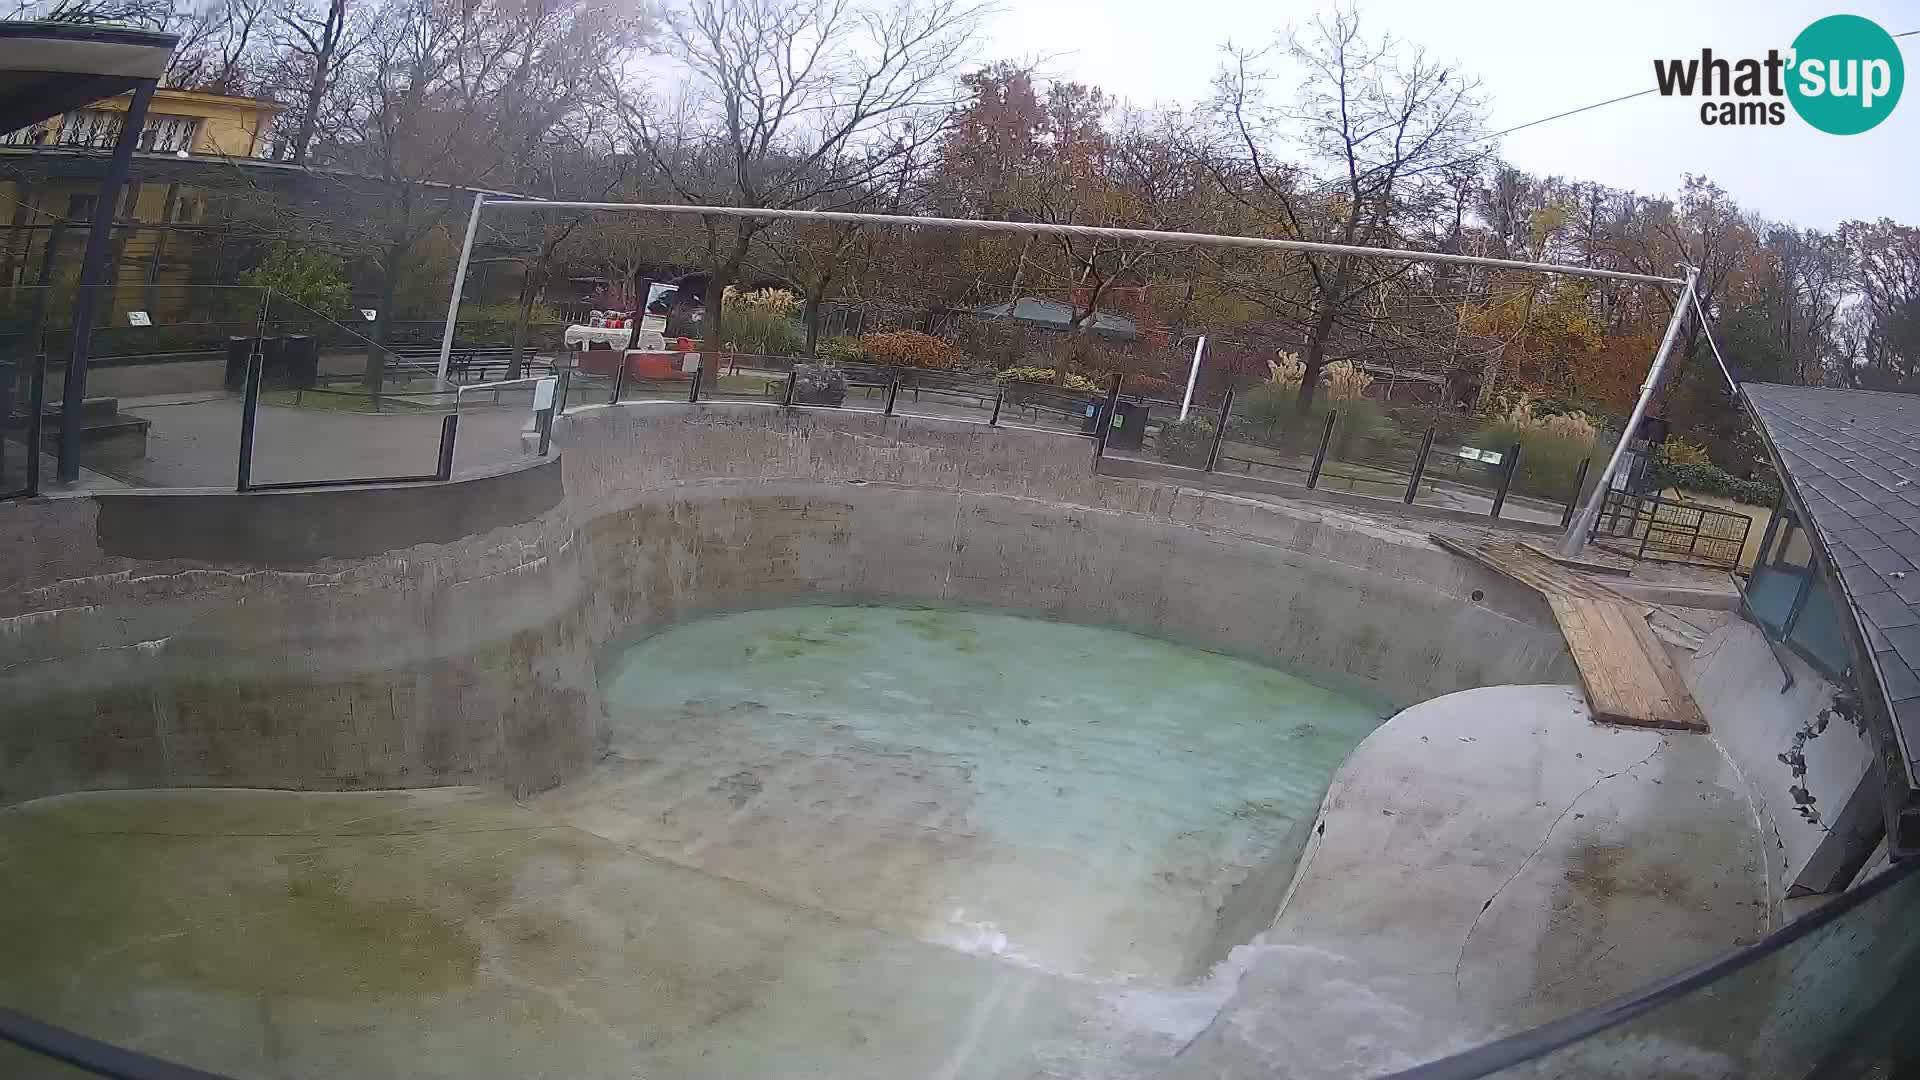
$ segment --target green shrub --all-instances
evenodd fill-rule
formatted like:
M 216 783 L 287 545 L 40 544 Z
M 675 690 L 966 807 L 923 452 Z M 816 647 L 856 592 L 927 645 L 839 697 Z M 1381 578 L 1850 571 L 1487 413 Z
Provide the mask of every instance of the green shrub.
M 866 354 L 858 338 L 841 335 L 827 338 L 819 341 L 816 348 L 817 355 L 824 360 L 834 363 L 858 363 L 866 361 Z
M 1161 425 L 1155 437 L 1155 449 L 1160 459 L 1172 464 L 1204 469 L 1214 441 L 1215 425 L 1211 419 L 1192 415 L 1185 420 L 1174 420 Z
M 313 249 L 285 243 L 275 243 L 262 263 L 239 275 L 241 285 L 269 290 L 267 300 L 269 318 L 279 327 L 296 332 L 306 332 L 339 318 L 347 311 L 350 290 L 338 260 Z
M 510 345 L 519 316 L 519 304 L 511 303 L 463 305 L 458 314 L 457 339 L 464 343 L 491 345 Z M 534 303 L 529 316 L 529 345 L 541 343 L 540 332 L 531 328 L 558 325 L 564 321 L 556 310 L 542 303 Z M 355 328 L 364 333 L 366 324 Z
M 798 322 L 776 311 L 742 304 L 726 310 L 723 315 L 724 324 L 723 333 L 728 351 L 752 355 L 781 356 L 798 355 L 804 350 L 805 332 Z
M 1057 371 L 1053 368 L 1031 367 L 1012 367 L 994 374 L 995 379 L 1000 382 L 1054 385 Z M 1098 392 L 1105 389 L 1084 376 L 1069 372 L 1065 389 L 1078 392 Z
M 1332 460 L 1357 460 L 1371 454 L 1398 435 L 1399 429 L 1378 403 L 1370 399 L 1332 400 L 1323 395 L 1315 398 L 1303 423 L 1296 420 L 1295 407 L 1298 384 L 1271 381 L 1252 388 L 1236 400 L 1231 434 L 1234 438 L 1267 447 L 1309 450 L 1317 445 L 1330 410 L 1338 413 L 1328 452 Z
M 838 406 L 844 402 L 848 389 L 844 375 L 838 367 L 831 363 L 803 363 L 796 365 L 794 398 L 796 403 Z
M 1496 423 L 1483 428 L 1467 440 L 1468 445 L 1507 454 L 1516 442 L 1521 446 L 1518 467 L 1510 491 L 1546 499 L 1564 501 L 1572 496 L 1572 486 L 1581 462 L 1593 455 L 1595 445 L 1593 441 L 1536 426 L 1518 427 L 1504 423 Z
M 1660 464 L 1657 479 L 1662 488 L 1672 487 L 1687 491 L 1724 497 L 1755 506 L 1772 507 L 1780 499 L 1780 491 L 1776 485 L 1763 480 L 1751 480 L 1735 476 L 1714 465 L 1705 463 L 1679 463 L 1667 461 Z

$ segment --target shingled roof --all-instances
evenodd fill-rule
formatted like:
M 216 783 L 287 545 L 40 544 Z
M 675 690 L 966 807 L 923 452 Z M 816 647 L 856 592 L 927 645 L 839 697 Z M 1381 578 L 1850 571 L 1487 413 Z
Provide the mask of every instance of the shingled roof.
M 1856 662 L 1869 661 L 1912 786 L 1916 786 L 1915 750 L 1920 748 L 1920 395 L 1755 383 L 1740 387 L 1781 469 L 1791 497 L 1822 548 L 1828 569 L 1836 576 L 1857 627 Z

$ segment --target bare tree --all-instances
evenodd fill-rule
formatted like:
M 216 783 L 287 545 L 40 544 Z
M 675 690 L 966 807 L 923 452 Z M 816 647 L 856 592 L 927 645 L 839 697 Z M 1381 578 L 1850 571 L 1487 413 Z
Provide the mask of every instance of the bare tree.
M 948 107 L 954 99 L 953 77 L 975 42 L 985 7 L 971 0 L 900 0 L 862 7 L 852 0 L 689 0 L 666 16 L 666 47 L 688 74 L 663 107 L 627 89 L 615 95 L 628 140 L 686 201 L 784 209 L 840 207 L 856 203 L 869 192 L 891 188 L 936 131 L 924 114 Z M 716 340 L 722 329 L 724 288 L 739 276 L 765 220 L 705 221 L 709 270 L 704 334 Z M 622 88 L 625 74 L 609 70 L 609 84 Z
M 1308 74 L 1292 102 L 1275 105 L 1267 97 L 1273 76 L 1264 66 L 1274 50 L 1228 47 L 1229 60 L 1216 81 L 1215 107 L 1225 140 L 1214 149 L 1224 189 L 1243 201 L 1263 228 L 1285 237 L 1367 246 L 1397 247 L 1451 201 L 1451 175 L 1488 151 L 1482 138 L 1482 106 L 1476 81 L 1386 36 L 1371 44 L 1362 37 L 1357 15 L 1345 9 L 1315 22 L 1307 33 L 1290 35 L 1287 52 Z M 1356 315 L 1375 291 L 1409 271 L 1406 263 L 1302 252 L 1293 261 L 1304 268 L 1309 285 L 1301 358 L 1305 368 L 1297 405 L 1303 413 L 1310 405 L 1335 329 Z M 1302 160 L 1290 162 L 1281 148 L 1291 141 Z
M 339 81 L 341 70 L 361 41 L 358 28 L 350 18 L 348 0 L 324 0 L 324 7 L 307 0 L 288 0 L 275 14 L 279 59 L 288 70 L 291 94 L 299 103 L 298 121 L 291 136 L 283 144 L 282 157 L 295 163 L 306 163 L 327 99 Z

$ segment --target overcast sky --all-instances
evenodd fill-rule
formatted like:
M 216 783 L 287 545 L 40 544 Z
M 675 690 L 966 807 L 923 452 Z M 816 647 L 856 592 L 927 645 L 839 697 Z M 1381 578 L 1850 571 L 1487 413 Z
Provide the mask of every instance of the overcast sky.
M 1735 58 L 1786 48 L 1806 25 L 1829 14 L 1850 13 L 1870 17 L 1891 33 L 1920 29 L 1920 3 L 1915 0 L 1849 0 L 1841 5 L 1793 0 L 1603 0 L 1575 3 L 1537 0 L 1361 0 L 1362 31 L 1371 38 L 1386 30 L 1482 78 L 1494 131 L 1652 86 L 1654 57 L 1697 56 L 1703 45 Z M 1714 128 L 1698 122 L 1698 101 L 1652 95 L 1535 127 L 1502 139 L 1505 157 L 1525 170 L 1597 181 L 1645 193 L 1674 192 L 1684 172 L 1705 173 L 1730 191 L 1742 205 L 1802 226 L 1830 228 L 1843 219 L 1883 217 L 1920 225 L 1920 67 L 1919 36 L 1902 39 L 1909 85 L 1894 113 L 1869 133 L 1846 137 L 1822 134 L 1790 114 L 1784 127 Z M 986 51 L 993 58 L 1042 59 L 1049 75 L 1094 83 L 1136 104 L 1193 103 L 1206 97 L 1223 42 L 1262 44 L 1291 24 L 1305 24 L 1331 4 L 1283 0 L 1004 0 Z

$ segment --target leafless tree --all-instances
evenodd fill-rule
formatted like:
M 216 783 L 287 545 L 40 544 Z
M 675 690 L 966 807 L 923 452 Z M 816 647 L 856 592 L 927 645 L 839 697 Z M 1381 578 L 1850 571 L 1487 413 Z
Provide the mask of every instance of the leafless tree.
M 1228 61 L 1216 81 L 1215 108 L 1223 140 L 1213 146 L 1216 171 L 1264 229 L 1285 237 L 1367 246 L 1398 246 L 1450 203 L 1450 177 L 1489 150 L 1482 136 L 1482 108 L 1477 82 L 1386 35 L 1371 44 L 1361 34 L 1358 16 L 1344 9 L 1289 37 L 1286 51 L 1307 74 L 1295 98 L 1281 105 L 1269 100 L 1271 46 L 1257 50 L 1228 46 Z M 1409 271 L 1405 262 L 1304 253 L 1291 260 L 1304 269 L 1309 284 L 1301 357 L 1306 369 L 1297 404 L 1303 412 L 1309 407 L 1336 327 L 1353 318 L 1375 291 Z
M 293 163 L 305 163 L 330 95 L 339 81 L 342 69 L 362 40 L 359 27 L 350 16 L 348 0 L 324 0 L 324 4 L 309 0 L 288 0 L 274 13 L 278 59 L 287 70 L 290 95 L 298 104 L 298 117 L 291 135 L 283 141 L 282 156 Z
M 938 130 L 925 115 L 953 104 L 955 75 L 976 41 L 985 7 L 974 0 L 882 0 L 868 7 L 851 0 L 687 0 L 667 14 L 664 48 L 687 75 L 663 100 L 633 90 L 621 72 L 607 72 L 627 139 L 686 201 L 786 209 L 846 206 L 877 190 L 888 190 Z M 705 221 L 710 275 L 705 307 L 708 337 L 720 333 L 724 288 L 736 279 L 766 221 L 752 219 Z

